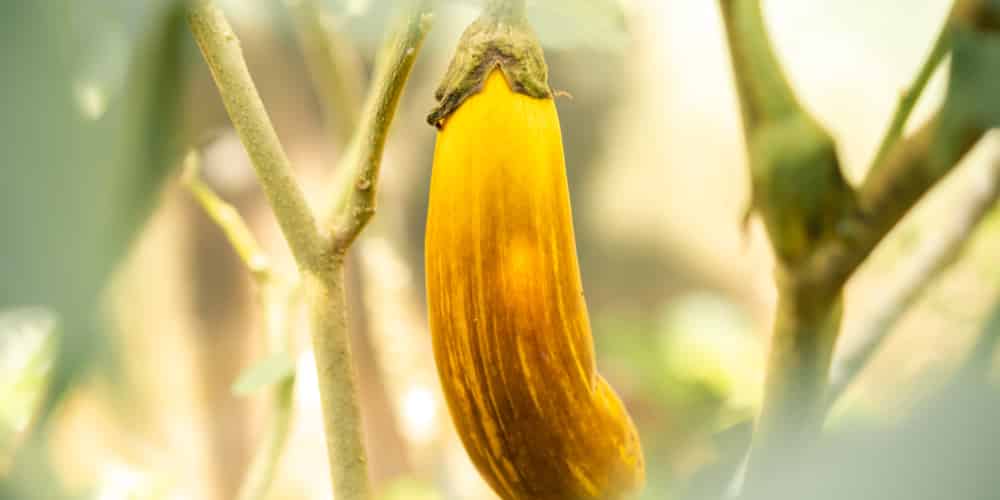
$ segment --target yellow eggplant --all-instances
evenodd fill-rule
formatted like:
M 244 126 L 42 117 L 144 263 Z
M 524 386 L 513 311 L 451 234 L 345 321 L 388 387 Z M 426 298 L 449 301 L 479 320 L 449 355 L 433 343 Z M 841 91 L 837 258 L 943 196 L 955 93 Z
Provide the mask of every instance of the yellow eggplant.
M 435 148 L 425 246 L 427 297 L 436 364 L 452 418 L 469 456 L 487 482 L 505 500 L 620 499 L 636 493 L 644 484 L 644 463 L 637 431 L 621 400 L 596 370 L 593 342 L 578 266 L 559 121 L 552 95 L 540 98 L 512 90 L 511 71 L 497 63 L 480 74 L 480 82 L 447 113 L 431 116 L 440 129 Z

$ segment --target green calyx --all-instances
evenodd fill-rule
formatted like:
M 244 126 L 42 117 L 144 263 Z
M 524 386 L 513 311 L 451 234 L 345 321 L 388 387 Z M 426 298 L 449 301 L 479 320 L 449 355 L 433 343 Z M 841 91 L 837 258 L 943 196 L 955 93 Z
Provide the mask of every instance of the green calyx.
M 487 78 L 494 68 L 500 68 L 512 91 L 537 98 L 550 98 L 552 94 L 548 82 L 548 70 L 541 47 L 522 10 L 513 8 L 491 7 L 465 31 L 442 82 L 434 96 L 439 103 L 426 119 L 431 125 L 440 128 L 447 117 L 457 109 L 469 97 L 479 92 Z

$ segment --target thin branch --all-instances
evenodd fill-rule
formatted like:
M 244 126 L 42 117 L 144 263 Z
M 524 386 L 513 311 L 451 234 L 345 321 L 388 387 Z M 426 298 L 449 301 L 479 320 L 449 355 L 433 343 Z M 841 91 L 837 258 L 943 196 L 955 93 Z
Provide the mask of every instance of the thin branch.
M 300 305 L 298 301 L 299 295 L 292 280 L 277 280 L 270 265 L 270 260 L 260 247 L 237 210 L 218 196 L 199 176 L 199 155 L 192 150 L 185 159 L 183 181 L 203 209 L 224 232 L 229 242 L 255 279 L 258 297 L 265 312 L 269 350 L 272 354 L 291 353 L 291 331 L 295 326 L 295 312 Z M 240 490 L 239 500 L 262 500 L 266 498 L 287 442 L 293 410 L 292 400 L 295 378 L 294 374 L 277 383 L 272 391 L 271 416 L 271 427 L 257 453 Z
M 209 217 L 222 229 L 230 244 L 259 284 L 263 286 L 272 279 L 270 261 L 266 254 L 261 248 L 237 210 L 230 204 L 221 199 L 200 177 L 200 157 L 197 152 L 191 151 L 184 160 L 183 182 Z
M 987 216 L 1000 198 L 1000 160 L 991 166 L 984 178 L 976 177 L 968 188 L 962 204 L 955 208 L 955 213 L 944 227 L 936 227 L 911 259 L 897 281 L 888 288 L 883 299 L 861 328 L 861 332 L 852 336 L 859 339 L 850 350 L 840 356 L 833 369 L 827 395 L 827 408 L 831 408 L 868 363 L 900 318 L 933 282 L 956 261 L 981 221 Z
M 333 189 L 337 201 L 330 216 L 330 224 L 335 252 L 342 253 L 350 246 L 374 214 L 376 206 L 376 190 L 381 166 L 384 147 L 395 112 L 417 54 L 431 25 L 432 16 L 430 2 L 426 0 L 413 0 L 410 4 L 401 24 L 387 40 L 380 52 L 374 80 L 375 86 L 368 96 L 363 109 L 361 122 L 335 181 Z
M 361 65 L 348 40 L 331 26 L 332 18 L 324 13 L 317 0 L 284 0 L 295 23 L 304 58 L 315 88 L 319 95 L 326 125 L 334 130 L 337 143 L 342 146 L 349 144 L 361 116 L 360 102 L 363 97 L 361 83 Z
M 940 31 L 928 55 L 922 64 L 914 79 L 901 94 L 896 109 L 893 114 L 888 128 L 882 139 L 869 169 L 870 172 L 880 167 L 891 149 L 900 139 L 904 132 L 905 126 L 915 106 L 934 73 L 947 54 L 950 47 L 950 39 L 947 21 Z
M 310 268 L 315 265 L 321 242 L 314 216 L 292 174 L 291 165 L 282 147 L 246 65 L 239 42 L 232 28 L 219 8 L 210 0 L 197 0 L 187 14 L 190 28 L 216 83 L 226 109 L 255 169 L 259 180 L 294 256 L 301 267 Z
M 295 384 L 295 377 L 291 376 L 277 383 L 272 393 L 272 404 L 271 423 L 264 440 L 257 452 L 239 493 L 238 500 L 263 500 L 267 498 L 287 443 L 293 414 L 293 396 Z
M 267 498 L 287 443 L 294 412 L 293 398 L 297 375 L 293 373 L 274 384 L 271 390 L 271 406 L 270 425 L 263 441 L 257 451 L 239 492 L 238 500 L 263 500 Z M 272 355 L 292 352 L 292 332 L 298 328 L 301 295 L 297 283 L 274 283 L 260 291 L 265 312 L 269 344 L 269 349 Z

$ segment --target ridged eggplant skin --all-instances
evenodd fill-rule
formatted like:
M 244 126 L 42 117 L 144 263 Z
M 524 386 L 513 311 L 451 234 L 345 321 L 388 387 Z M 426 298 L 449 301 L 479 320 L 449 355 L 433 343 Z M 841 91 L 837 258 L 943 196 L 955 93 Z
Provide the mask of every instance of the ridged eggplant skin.
M 435 360 L 453 422 L 469 456 L 487 482 L 504 500 L 626 499 L 643 487 L 645 477 L 643 457 L 636 428 L 616 393 L 596 371 L 591 330 L 578 267 L 560 127 L 554 101 L 513 93 L 499 70 L 492 71 L 481 92 L 468 98 L 441 126 L 435 149 L 425 246 L 427 297 Z

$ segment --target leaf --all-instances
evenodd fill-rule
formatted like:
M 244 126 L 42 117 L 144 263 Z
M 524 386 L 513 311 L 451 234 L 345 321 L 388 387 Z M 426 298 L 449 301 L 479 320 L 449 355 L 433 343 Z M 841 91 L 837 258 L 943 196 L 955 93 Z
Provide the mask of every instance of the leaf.
M 951 79 L 947 96 L 946 108 L 953 119 L 957 119 L 961 123 L 984 129 L 1000 127 L 1000 94 L 997 90 L 1000 86 L 1000 32 L 984 32 L 965 27 L 956 28 L 953 38 L 953 50 L 951 66 Z
M 174 1 L 132 2 L 128 1 L 74 2 L 55 0 L 44 2 L 5 2 L 0 8 L 0 54 L 10 67 L 18 69 L 6 75 L 5 90 L 0 97 L 0 133 L 4 138 L 7 165 L 0 175 L 0 232 L 7 243 L 0 264 L 0 307 L 45 306 L 54 309 L 62 320 L 53 375 L 40 409 L 42 423 L 88 367 L 107 354 L 110 343 L 102 328 L 97 310 L 103 286 L 154 206 L 160 185 L 179 154 L 183 64 L 185 38 L 182 5 Z M 121 90 L 96 120 L 82 114 L 72 88 L 78 61 L 87 51 L 79 47 L 79 28 L 99 32 L 106 24 L 73 23 L 76 3 L 139 13 L 140 26 L 129 54 Z
M 148 38 L 149 33 L 157 31 L 164 13 L 176 5 L 175 0 L 146 0 L 136 1 L 114 0 L 71 1 L 68 6 L 70 33 L 74 55 L 73 60 L 73 92 L 80 110 L 90 119 L 99 119 L 111 103 L 121 97 L 128 82 L 132 66 L 138 62 L 135 52 Z
M 53 352 L 52 336 L 56 329 L 56 318 L 51 311 L 42 308 L 32 307 L 0 310 L 0 449 L 5 449 L 12 441 L 15 434 L 25 429 L 36 407 L 52 364 Z
M 295 373 L 295 366 L 294 361 L 288 353 L 283 352 L 274 354 L 259 361 L 242 372 L 232 387 L 233 394 L 240 396 L 246 396 L 255 393 L 264 388 L 291 378 Z

